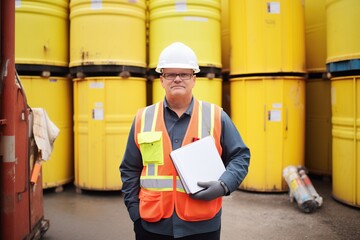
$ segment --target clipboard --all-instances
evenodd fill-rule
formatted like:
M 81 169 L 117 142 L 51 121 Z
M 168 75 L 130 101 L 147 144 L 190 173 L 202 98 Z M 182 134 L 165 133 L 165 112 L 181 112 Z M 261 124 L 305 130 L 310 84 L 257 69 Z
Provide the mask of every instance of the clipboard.
M 202 181 L 215 181 L 219 180 L 220 176 L 225 172 L 225 167 L 221 158 L 217 150 L 213 136 L 208 136 L 201 139 L 186 145 L 171 152 L 170 155 L 185 190 L 189 194 L 193 194 L 204 189 L 204 188 L 197 185 L 197 182 Z

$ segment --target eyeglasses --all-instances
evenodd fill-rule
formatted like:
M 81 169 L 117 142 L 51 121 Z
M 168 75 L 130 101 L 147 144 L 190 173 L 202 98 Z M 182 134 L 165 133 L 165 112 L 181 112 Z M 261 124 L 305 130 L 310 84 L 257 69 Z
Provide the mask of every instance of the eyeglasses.
M 193 74 L 187 73 L 178 73 L 180 74 L 174 73 L 164 73 L 163 76 L 166 80 L 172 81 L 175 80 L 177 76 L 179 76 L 181 80 L 187 80 L 192 79 L 190 78 L 194 75 Z

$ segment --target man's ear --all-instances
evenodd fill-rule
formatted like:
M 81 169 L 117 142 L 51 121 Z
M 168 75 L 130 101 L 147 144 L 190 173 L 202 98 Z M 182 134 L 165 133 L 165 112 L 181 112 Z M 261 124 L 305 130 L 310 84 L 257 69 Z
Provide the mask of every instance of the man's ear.
M 162 73 L 159 77 L 160 79 L 160 83 L 163 84 L 164 78 L 162 75 Z

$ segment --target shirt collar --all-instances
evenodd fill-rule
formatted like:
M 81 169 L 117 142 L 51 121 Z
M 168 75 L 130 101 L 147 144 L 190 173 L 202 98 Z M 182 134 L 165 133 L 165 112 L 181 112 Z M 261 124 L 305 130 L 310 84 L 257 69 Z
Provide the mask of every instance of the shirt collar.
M 193 109 L 194 103 L 194 97 L 192 97 L 191 101 L 189 106 L 185 112 L 185 114 L 192 116 L 191 115 Z M 169 106 L 167 102 L 166 97 L 164 99 L 164 108 L 166 108 L 172 111 L 173 111 Z

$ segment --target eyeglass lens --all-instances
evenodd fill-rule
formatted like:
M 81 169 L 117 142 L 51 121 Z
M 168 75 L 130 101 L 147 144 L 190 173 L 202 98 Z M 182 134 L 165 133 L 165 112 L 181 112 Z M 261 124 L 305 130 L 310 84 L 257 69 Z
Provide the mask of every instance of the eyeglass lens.
M 165 79 L 170 80 L 175 80 L 177 76 L 179 76 L 181 80 L 189 80 L 192 76 L 192 74 L 186 73 L 178 73 L 180 74 L 172 73 L 164 73 L 163 75 Z

